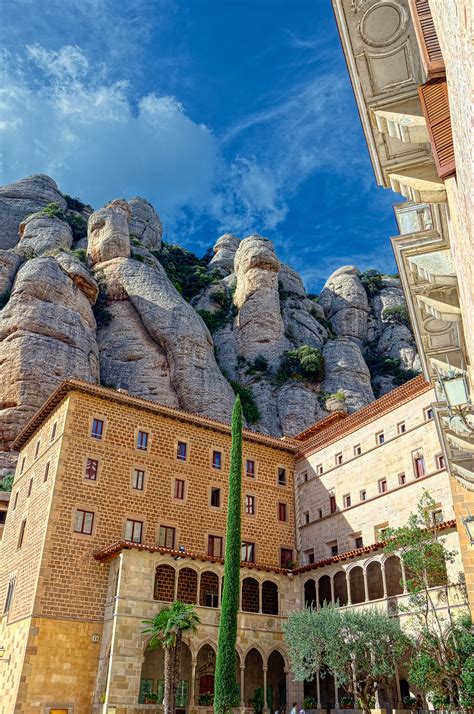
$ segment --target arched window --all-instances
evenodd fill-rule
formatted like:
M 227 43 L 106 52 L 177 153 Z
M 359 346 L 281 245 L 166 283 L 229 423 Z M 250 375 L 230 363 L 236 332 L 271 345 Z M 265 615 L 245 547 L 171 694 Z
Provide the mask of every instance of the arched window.
M 175 579 L 175 570 L 171 565 L 164 564 L 158 566 L 155 572 L 154 599 L 159 601 L 170 602 L 174 601 Z
M 321 577 L 318 581 L 319 605 L 322 607 L 325 601 L 328 604 L 332 602 L 331 585 L 330 577 L 326 575 Z
M 307 580 L 304 585 L 304 593 L 305 607 L 311 607 L 315 608 L 317 606 L 316 597 L 316 588 L 315 581 L 313 579 Z
M 365 601 L 365 593 L 363 571 L 362 567 L 356 566 L 350 570 L 349 577 L 350 584 L 351 600 L 352 604 L 356 604 L 361 603 Z
M 339 603 L 340 606 L 345 606 L 348 602 L 348 598 L 347 585 L 346 574 L 344 571 L 340 571 L 335 574 L 334 579 L 334 595 L 335 601 Z
M 185 567 L 179 570 L 178 581 L 177 599 L 184 603 L 193 604 L 197 603 L 197 573 L 193 569 Z
M 367 578 L 368 600 L 373 600 L 383 598 L 383 584 L 381 564 L 377 561 L 374 561 L 368 564 L 366 574 L 367 574 Z
M 278 586 L 274 582 L 270 581 L 265 581 L 262 586 L 262 613 L 274 615 L 278 615 Z
M 399 595 L 403 593 L 402 571 L 401 567 L 400 558 L 395 555 L 392 555 L 385 560 L 385 575 L 387 591 L 387 596 L 389 597 Z
M 242 587 L 242 610 L 246 612 L 250 612 L 259 613 L 259 585 L 257 580 L 250 577 L 248 577 L 243 580 Z

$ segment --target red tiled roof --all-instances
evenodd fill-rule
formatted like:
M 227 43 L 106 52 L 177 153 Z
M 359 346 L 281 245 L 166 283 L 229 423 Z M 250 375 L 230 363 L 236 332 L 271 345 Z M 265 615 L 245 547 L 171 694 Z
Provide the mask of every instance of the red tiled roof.
M 158 403 L 153 401 L 133 396 L 123 392 L 93 384 L 77 379 L 70 379 L 62 381 L 22 430 L 10 447 L 15 450 L 20 449 L 46 418 L 56 407 L 68 393 L 77 391 L 101 398 L 107 399 L 134 407 L 143 409 L 159 415 L 185 421 L 228 434 L 230 434 L 230 424 Z M 281 439 L 247 429 L 243 429 L 243 435 L 245 439 L 287 451 L 294 452 L 297 448 L 293 440 L 284 438 Z
M 105 562 L 119 554 L 123 550 L 128 550 L 132 549 L 154 553 L 166 554 L 176 558 L 196 560 L 213 563 L 224 564 L 224 559 L 211 556 L 205 554 L 188 551 L 183 551 L 157 546 L 146 545 L 123 540 L 119 540 L 103 548 L 99 549 L 94 552 L 94 559 Z M 260 563 L 249 563 L 243 560 L 240 567 L 252 570 L 280 573 L 287 573 L 292 572 L 290 570 Z
M 323 418 L 305 430 L 295 435 L 293 438 L 298 441 L 304 441 L 312 435 L 321 431 L 336 422 L 340 422 L 340 421 L 348 416 L 347 413 L 341 410 L 339 410 L 334 412 Z
M 311 436 L 300 445 L 298 456 L 308 456 L 323 447 L 328 445 L 365 425 L 386 414 L 405 403 L 432 389 L 432 385 L 425 381 L 424 376 L 420 375 L 411 380 L 343 419 L 331 424 L 321 432 Z
M 348 551 L 325 559 L 322 559 L 314 563 L 298 567 L 292 572 L 301 573 L 313 570 L 355 557 L 377 551 L 383 548 L 387 545 L 388 541 L 379 541 L 379 542 Z M 454 528 L 456 527 L 456 520 L 454 519 L 438 524 L 436 530 L 442 530 Z

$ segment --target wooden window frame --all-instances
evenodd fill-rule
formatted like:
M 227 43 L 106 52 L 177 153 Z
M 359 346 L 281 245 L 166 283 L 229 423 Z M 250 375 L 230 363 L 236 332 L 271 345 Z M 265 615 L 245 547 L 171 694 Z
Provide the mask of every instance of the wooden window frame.
M 255 546 L 256 546 L 255 542 L 247 541 L 242 540 L 241 545 L 241 561 L 248 563 L 256 563 Z M 250 552 L 251 557 L 248 557 Z
M 185 499 L 186 482 L 185 479 L 175 478 L 173 486 L 173 498 L 180 501 L 184 501 Z
M 210 489 L 210 506 L 213 508 L 221 508 L 221 488 L 216 486 L 211 486 Z M 217 503 L 213 503 L 213 498 L 214 494 L 217 494 Z
M 223 555 L 223 537 L 218 535 L 208 534 L 208 547 L 207 551 L 209 557 L 212 557 L 222 559 Z M 216 543 L 218 546 L 219 555 L 215 554 L 215 547 Z
M 80 508 L 76 508 L 74 514 L 74 523 L 73 527 L 74 533 L 81 535 L 85 535 L 89 536 L 93 535 L 94 526 L 95 520 L 95 512 L 90 511 Z M 90 524 L 90 530 L 84 530 L 86 519 L 88 515 L 92 516 Z M 80 529 L 76 529 L 77 514 L 81 513 L 82 517 Z
M 163 547 L 172 550 L 176 550 L 176 528 L 173 526 L 169 526 L 165 524 L 161 524 L 159 527 L 158 536 L 158 541 L 159 547 Z M 172 546 L 167 545 L 168 540 L 168 536 L 171 532 L 172 536 Z M 161 543 L 162 539 L 162 531 L 164 535 L 163 541 L 165 542 L 163 544 Z
M 145 488 L 145 470 L 140 468 L 134 468 L 132 474 L 132 490 L 137 491 L 143 492 Z
M 256 498 L 254 494 L 245 494 L 245 513 L 246 515 L 255 516 L 256 514 Z
M 105 422 L 104 420 L 99 418 L 93 417 L 91 427 L 90 434 L 91 438 L 98 440 L 102 440 L 104 432 Z M 95 430 L 95 427 L 101 424 L 99 431 Z
M 256 477 L 256 463 L 254 459 L 246 459 L 246 463 L 245 474 L 247 478 L 255 479 Z M 251 471 L 249 471 L 249 466 L 250 462 L 253 466 Z
M 213 448 L 212 452 L 212 456 L 211 460 L 212 468 L 216 470 L 222 470 L 223 458 L 223 456 L 222 451 Z M 215 457 L 217 457 L 218 456 L 217 460 Z
M 283 466 L 278 466 L 277 469 L 277 485 L 280 487 L 285 487 L 288 485 L 287 472 L 287 468 Z
M 288 562 L 293 562 L 293 558 L 294 552 L 292 548 L 281 546 L 280 549 L 280 567 L 285 568 L 289 567 L 288 566 Z M 284 553 L 289 554 L 289 557 L 284 560 Z
M 144 528 L 144 523 L 145 522 L 130 518 L 127 518 L 125 524 L 125 540 L 133 543 L 140 544 L 143 542 Z M 135 540 L 135 530 L 138 526 L 139 530 L 139 536 L 140 536 L 139 540 Z M 127 530 L 130 524 L 132 524 L 131 529 L 131 538 L 127 538 Z
M 288 522 L 288 504 L 285 502 L 278 502 L 278 507 L 277 511 L 278 519 L 279 522 Z M 283 513 L 283 518 L 282 516 Z
M 84 479 L 91 482 L 96 482 L 98 477 L 99 464 L 99 460 L 91 457 L 86 457 L 86 462 L 84 472 Z M 95 474 L 93 478 L 92 479 L 89 475 L 88 477 L 88 472 L 89 462 L 95 463 L 96 465 Z
M 178 440 L 176 443 L 176 459 L 181 462 L 186 462 L 188 458 L 188 444 L 186 441 Z M 180 451 L 181 447 L 184 447 L 184 456 Z
M 149 451 L 149 432 L 139 429 L 137 432 L 136 444 L 136 448 L 141 451 Z

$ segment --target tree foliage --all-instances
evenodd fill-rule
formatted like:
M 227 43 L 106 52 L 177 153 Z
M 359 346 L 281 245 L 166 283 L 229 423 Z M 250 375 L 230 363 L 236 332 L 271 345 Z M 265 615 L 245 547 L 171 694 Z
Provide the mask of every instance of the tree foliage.
M 193 605 L 187 604 L 180 601 L 174 601 L 170 607 L 163 608 L 154 618 L 142 621 L 147 626 L 142 633 L 151 635 L 148 645 L 148 649 L 155 649 L 161 646 L 164 650 L 165 658 L 164 672 L 165 680 L 164 698 L 163 702 L 165 714 L 173 714 L 180 672 L 181 652 L 183 631 L 195 631 L 200 621 Z
M 309 608 L 290 614 L 288 621 L 283 627 L 293 671 L 298 680 L 312 680 L 319 670 L 323 676 L 328 672 L 332 674 L 336 682 L 360 701 L 365 712 L 370 711 L 370 703 L 378 688 L 389 682 L 395 675 L 397 661 L 404 656 L 409 643 L 405 634 L 401 631 L 397 620 L 375 609 L 367 610 L 344 610 L 332 605 L 325 605 L 319 610 Z
M 0 491 L 7 492 L 11 492 L 13 484 L 14 477 L 14 473 L 7 473 L 1 478 L 0 479 Z
M 86 236 L 87 234 L 87 219 L 80 213 L 75 210 L 63 210 L 57 202 L 51 202 L 41 209 L 40 214 L 50 217 L 55 217 L 68 223 L 71 228 L 73 236 L 73 240 L 76 241 Z
M 307 380 L 313 382 L 321 382 L 324 378 L 324 359 L 320 350 L 306 345 L 304 345 L 296 349 L 284 351 L 280 365 L 276 375 L 276 380 L 278 384 L 283 384 L 291 379 Z
M 247 423 L 254 424 L 261 420 L 261 414 L 256 402 L 252 391 L 250 387 L 241 384 L 235 380 L 228 380 L 234 392 L 240 399 L 243 415 Z
M 398 324 L 403 325 L 409 328 L 411 325 L 408 310 L 406 304 L 401 304 L 385 308 L 382 312 L 382 319 L 389 323 L 394 324 Z
M 448 549 L 438 527 L 434 514 L 437 509 L 437 504 L 428 492 L 424 491 L 415 512 L 411 514 L 406 525 L 400 528 L 387 530 L 388 543 L 385 549 L 387 553 L 399 553 L 404 563 L 409 600 L 408 605 L 400 608 L 410 613 L 415 643 L 413 657 L 409 674 L 410 680 L 426 694 L 431 696 L 436 706 L 474 706 L 473 674 L 469 669 L 474 657 L 474 637 L 471 631 L 471 621 L 466 609 L 459 617 L 459 607 L 453 610 L 452 586 L 457 584 L 457 590 L 465 595 L 465 588 L 462 573 L 456 583 L 449 583 L 447 566 L 455 563 L 455 552 Z M 440 589 L 446 607 L 440 610 L 438 604 Z
M 236 676 L 236 658 L 237 616 L 239 604 L 240 588 L 241 532 L 242 430 L 242 411 L 239 395 L 235 400 L 232 416 L 232 441 L 230 467 L 224 574 L 224 582 L 218 638 L 218 645 L 215 675 L 214 711 L 218 714 L 222 714 L 230 709 L 235 703 L 237 689 Z
M 207 254 L 202 258 L 198 258 L 195 254 L 177 245 L 173 245 L 162 242 L 160 250 L 154 250 L 150 251 L 160 262 L 172 283 L 187 301 L 189 301 L 209 285 L 215 283 L 219 282 L 222 276 L 219 270 L 215 269 L 208 270 L 207 264 L 209 259 Z
M 369 269 L 364 272 L 360 274 L 360 279 L 369 297 L 374 296 L 382 290 L 383 286 L 383 275 L 378 270 L 374 269 Z

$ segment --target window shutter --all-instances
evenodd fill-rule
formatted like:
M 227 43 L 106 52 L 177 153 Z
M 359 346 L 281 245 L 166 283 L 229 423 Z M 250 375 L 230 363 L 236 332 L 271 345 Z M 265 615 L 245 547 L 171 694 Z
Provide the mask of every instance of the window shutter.
M 424 68 L 428 79 L 439 77 L 445 75 L 445 65 L 429 4 L 429 0 L 409 0 L 411 14 Z
M 421 103 L 427 126 L 437 171 L 440 178 L 445 178 L 455 173 L 455 162 L 447 84 L 446 80 L 439 79 L 426 83 L 418 88 Z

